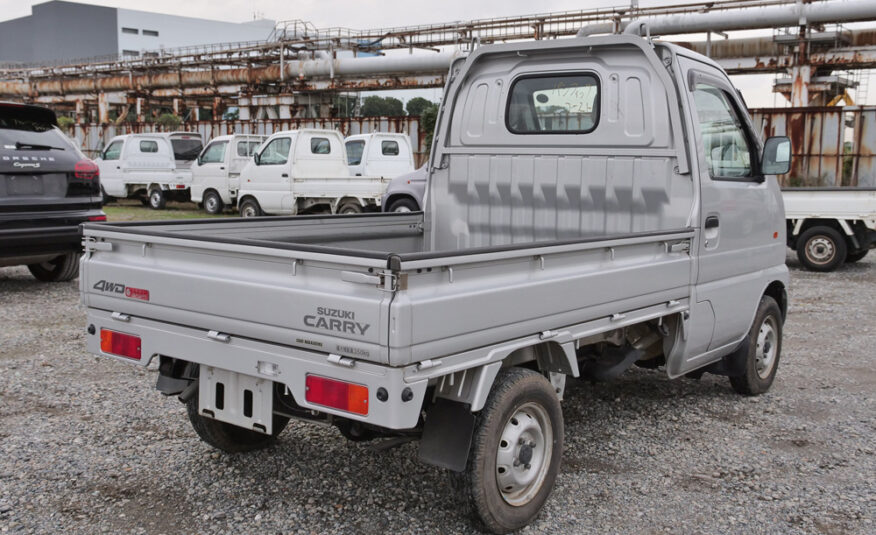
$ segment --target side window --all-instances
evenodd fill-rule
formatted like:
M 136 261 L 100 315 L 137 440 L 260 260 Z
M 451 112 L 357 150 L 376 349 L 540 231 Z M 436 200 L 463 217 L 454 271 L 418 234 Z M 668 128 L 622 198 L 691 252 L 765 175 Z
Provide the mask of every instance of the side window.
M 123 140 L 118 140 L 111 143 L 105 150 L 102 156 L 105 161 L 119 160 L 121 153 L 123 144 Z
M 534 76 L 519 78 L 512 85 L 506 107 L 506 126 L 513 134 L 581 134 L 591 132 L 596 128 L 599 118 L 599 86 L 597 77 L 590 74 L 572 74 L 568 75 Z
M 365 145 L 365 141 L 361 140 L 355 140 L 345 143 L 348 165 L 360 165 Z
M 744 178 L 752 175 L 751 156 L 751 147 L 746 136 L 743 124 L 726 91 L 710 83 L 697 82 L 693 92 L 705 157 L 711 178 Z
M 259 165 L 279 165 L 287 163 L 291 145 L 291 138 L 284 137 L 274 139 L 267 144 L 260 154 Z
M 228 141 L 219 141 L 210 144 L 203 153 L 200 158 L 200 164 L 216 163 L 220 163 L 224 162 L 225 156 L 225 152 Z
M 261 143 L 257 141 L 238 141 L 236 152 L 239 157 L 249 157 L 253 155 Z
M 322 155 L 326 154 L 330 154 L 331 150 L 330 143 L 328 138 L 315 137 L 311 139 L 311 152 L 314 154 L 318 154 Z
M 158 145 L 157 141 L 151 140 L 141 140 L 139 143 L 139 149 L 141 153 L 158 153 Z
M 394 141 L 382 141 L 381 147 L 383 155 L 392 156 L 399 156 L 399 146 L 398 142 Z

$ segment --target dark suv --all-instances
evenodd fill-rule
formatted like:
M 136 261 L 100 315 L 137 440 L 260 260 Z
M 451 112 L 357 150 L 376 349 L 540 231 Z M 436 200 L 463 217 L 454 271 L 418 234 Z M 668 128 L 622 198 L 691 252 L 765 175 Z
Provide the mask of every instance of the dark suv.
M 0 102 L 0 267 L 25 264 L 37 279 L 45 281 L 69 281 L 77 276 L 81 242 L 78 224 L 87 221 L 102 221 L 107 218 L 102 211 L 98 169 L 57 126 L 55 112 L 42 107 Z

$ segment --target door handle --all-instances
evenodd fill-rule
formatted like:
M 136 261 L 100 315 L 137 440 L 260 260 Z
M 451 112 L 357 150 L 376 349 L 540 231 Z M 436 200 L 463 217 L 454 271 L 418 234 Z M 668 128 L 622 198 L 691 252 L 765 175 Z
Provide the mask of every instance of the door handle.
M 219 170 L 220 169 L 221 170 L 225 170 L 225 167 L 224 166 L 220 166 Z
M 286 178 L 288 178 L 288 174 L 287 173 L 283 173 L 281 176 L 281 177 Z
M 121 169 L 121 167 L 120 166 L 116 166 L 116 169 Z
M 704 228 L 707 229 L 718 228 L 719 226 L 719 218 L 716 216 L 710 216 L 706 218 L 706 219 Z

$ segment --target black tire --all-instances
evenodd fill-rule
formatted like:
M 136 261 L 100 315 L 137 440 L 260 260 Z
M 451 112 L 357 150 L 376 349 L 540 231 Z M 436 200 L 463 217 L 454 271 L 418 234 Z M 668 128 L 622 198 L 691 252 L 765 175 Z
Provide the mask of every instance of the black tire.
M 104 188 L 101 184 L 100 189 L 100 190 L 102 197 L 102 204 L 105 205 L 116 201 L 117 199 L 116 198 L 111 196 L 106 193 Z
M 529 524 L 541 511 L 553 488 L 560 467 L 563 444 L 563 421 L 561 407 L 555 391 L 545 377 L 533 371 L 521 368 L 509 368 L 499 373 L 483 409 L 476 415 L 476 424 L 466 470 L 461 473 L 451 472 L 451 483 L 458 495 L 460 505 L 469 509 L 488 531 L 499 534 L 512 532 Z M 525 476 L 530 469 L 535 470 L 532 480 L 518 489 L 510 486 L 503 487 L 516 474 Z M 526 432 L 543 419 L 540 443 L 537 434 Z M 500 464 L 499 455 L 514 460 L 512 464 Z M 519 436 L 517 443 L 509 443 L 508 438 Z M 526 468 L 530 463 L 539 464 L 537 468 Z M 549 432 L 545 423 L 551 424 Z
M 420 209 L 416 202 L 412 199 L 408 198 L 402 198 L 392 202 L 389 206 L 386 212 L 409 212 L 420 211 Z
M 346 201 L 340 205 L 339 205 L 336 211 L 337 214 L 359 214 L 364 211 L 362 206 L 356 201 Z
M 335 425 L 342 435 L 347 439 L 353 442 L 363 442 L 375 439 L 377 435 L 373 430 L 366 428 L 355 422 L 348 420 L 335 422 Z
M 754 322 L 742 345 L 737 351 L 738 358 L 744 359 L 744 374 L 730 377 L 730 382 L 734 390 L 740 394 L 750 396 L 758 395 L 768 391 L 773 383 L 779 364 L 781 353 L 783 320 L 780 308 L 774 299 L 769 296 L 762 296 Z
M 847 253 L 845 261 L 847 263 L 854 263 L 859 261 L 863 259 L 869 253 L 869 248 L 864 250 L 858 251 L 853 253 L 851 252 Z
M 272 425 L 272 435 L 268 435 L 236 426 L 200 415 L 198 409 L 198 392 L 186 402 L 187 414 L 194 430 L 203 441 L 213 447 L 228 453 L 237 453 L 253 451 L 266 448 L 274 443 L 277 437 L 288 424 L 290 419 L 274 414 Z
M 29 264 L 27 267 L 35 278 L 41 281 L 48 282 L 64 282 L 72 280 L 78 276 L 80 254 L 77 252 L 70 252 L 43 263 L 33 264 Z
M 814 226 L 803 232 L 797 240 L 797 255 L 800 262 L 808 269 L 813 271 L 824 272 L 832 271 L 845 261 L 847 254 L 847 246 L 844 237 L 835 229 L 825 226 Z
M 148 194 L 148 203 L 149 207 L 155 210 L 160 210 L 165 208 L 167 200 L 165 193 L 159 188 L 152 188 Z
M 207 214 L 216 215 L 221 214 L 224 210 L 224 204 L 219 194 L 214 191 L 209 191 L 204 194 L 203 201 L 203 207 Z
M 240 203 L 239 208 L 239 212 L 240 216 L 245 218 L 258 217 L 263 215 L 263 213 L 258 202 L 252 198 L 247 198 Z

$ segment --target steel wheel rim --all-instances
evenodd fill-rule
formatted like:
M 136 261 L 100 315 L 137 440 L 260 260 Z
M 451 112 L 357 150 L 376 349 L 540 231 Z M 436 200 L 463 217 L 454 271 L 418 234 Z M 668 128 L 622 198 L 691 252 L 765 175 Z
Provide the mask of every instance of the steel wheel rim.
M 823 236 L 815 236 L 807 242 L 806 247 L 807 256 L 812 262 L 820 265 L 829 263 L 832 260 L 836 253 L 833 241 Z
M 398 207 L 397 207 L 392 211 L 395 212 L 409 212 L 413 211 L 408 207 L 403 205 Z
M 161 197 L 160 192 L 155 191 L 157 192 L 153 192 L 150 196 L 150 201 L 153 207 L 157 207 L 160 203 Z
M 758 375 L 762 379 L 766 379 L 771 373 L 775 364 L 778 351 L 778 333 L 775 320 L 771 315 L 765 319 L 761 325 L 758 333 L 755 354 L 755 369 Z
M 211 195 L 207 197 L 206 203 L 205 203 L 207 211 L 212 212 L 218 211 L 217 210 L 217 208 L 218 204 L 215 197 Z
M 245 218 L 255 217 L 255 210 L 253 206 L 248 205 L 243 208 L 242 212 L 242 216 Z
M 542 487 L 547 475 L 552 458 L 553 440 L 553 428 L 547 412 L 541 405 L 530 402 L 518 407 L 507 421 L 500 437 L 496 458 L 496 481 L 503 500 L 510 505 L 517 507 L 525 505 L 533 500 Z

